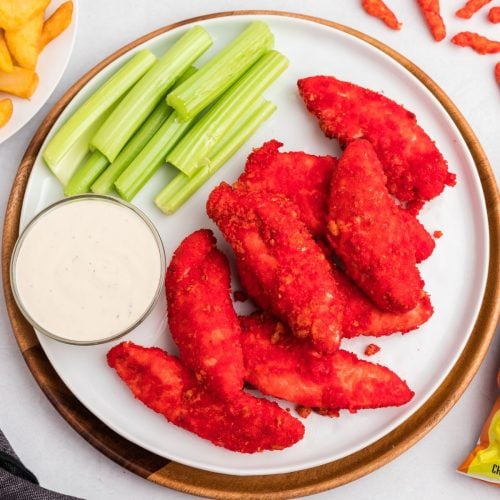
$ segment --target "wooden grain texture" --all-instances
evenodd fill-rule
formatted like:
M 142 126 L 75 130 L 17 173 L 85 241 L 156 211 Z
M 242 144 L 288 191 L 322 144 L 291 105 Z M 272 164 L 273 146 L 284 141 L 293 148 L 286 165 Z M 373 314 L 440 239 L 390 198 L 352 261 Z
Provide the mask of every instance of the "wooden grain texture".
M 48 114 L 33 138 L 21 162 L 11 192 L 5 216 L 2 246 L 2 266 L 4 294 L 13 331 L 25 360 L 34 377 L 51 402 L 72 427 L 101 452 L 132 472 L 164 486 L 197 495 L 223 499 L 281 499 L 307 495 L 333 488 L 365 475 L 400 455 L 433 428 L 453 406 L 466 388 L 479 367 L 493 337 L 500 310 L 500 228 L 499 195 L 494 176 L 485 154 L 472 130 L 452 101 L 427 75 L 402 55 L 378 41 L 358 31 L 327 20 L 295 13 L 251 10 L 224 12 L 189 19 L 157 30 L 127 45 L 107 58 L 86 74 L 71 87 Z M 186 24 L 214 18 L 242 15 L 269 15 L 296 18 L 323 25 L 358 38 L 386 53 L 419 79 L 434 95 L 451 117 L 466 142 L 478 170 L 487 207 L 490 241 L 490 259 L 485 295 L 472 333 L 460 357 L 442 384 L 421 408 L 395 430 L 363 450 L 326 465 L 288 474 L 242 477 L 213 473 L 187 467 L 155 455 L 124 439 L 108 428 L 82 405 L 58 377 L 45 355 L 33 331 L 16 306 L 10 287 L 10 257 L 19 232 L 19 223 L 24 194 L 33 165 L 44 139 L 59 115 L 79 90 L 94 76 L 112 61 L 134 47 L 156 36 Z

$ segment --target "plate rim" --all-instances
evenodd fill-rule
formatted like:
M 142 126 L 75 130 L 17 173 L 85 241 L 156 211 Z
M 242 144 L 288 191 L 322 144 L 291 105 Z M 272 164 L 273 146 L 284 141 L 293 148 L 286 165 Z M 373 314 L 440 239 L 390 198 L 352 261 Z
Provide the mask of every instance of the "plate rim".
M 494 175 L 486 155 L 473 131 L 454 103 L 435 82 L 411 61 L 383 43 L 359 31 L 327 19 L 293 12 L 270 10 L 235 10 L 202 15 L 176 22 L 153 31 L 125 45 L 96 65 L 71 86 L 47 114 L 26 150 L 13 183 L 6 210 L 2 242 L 2 276 L 5 300 L 13 332 L 22 354 L 33 376 L 49 400 L 68 423 L 94 447 L 125 468 L 151 481 L 183 492 L 216 498 L 286 498 L 312 494 L 339 486 L 365 475 L 397 457 L 418 441 L 438 423 L 454 405 L 465 390 L 481 364 L 493 337 L 500 309 L 500 226 L 499 195 Z M 11 292 L 9 268 L 10 257 L 19 232 L 19 222 L 25 191 L 33 165 L 45 138 L 59 115 L 76 94 L 86 83 L 115 59 L 136 46 L 164 33 L 186 24 L 217 18 L 249 15 L 254 16 L 278 16 L 304 20 L 349 34 L 379 49 L 401 65 L 421 82 L 433 95 L 451 118 L 468 147 L 479 175 L 487 212 L 489 233 L 489 257 L 487 281 L 480 308 L 470 337 L 453 367 L 439 387 L 416 412 L 395 429 L 371 445 L 346 457 L 324 465 L 291 473 L 260 476 L 235 476 L 205 471 L 182 465 L 149 452 L 113 432 L 79 402 L 57 375 L 45 355 L 32 328 L 17 308 Z

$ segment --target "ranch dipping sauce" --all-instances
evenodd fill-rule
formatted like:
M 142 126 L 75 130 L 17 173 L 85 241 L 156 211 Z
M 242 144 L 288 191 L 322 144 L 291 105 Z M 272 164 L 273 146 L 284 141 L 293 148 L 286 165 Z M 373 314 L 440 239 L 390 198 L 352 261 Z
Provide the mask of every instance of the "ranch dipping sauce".
M 142 321 L 154 305 L 162 288 L 165 265 L 163 246 L 154 226 L 144 215 L 129 205 L 108 196 L 84 195 L 66 199 L 51 206 L 32 220 L 19 239 L 13 254 L 11 268 L 14 296 L 23 313 L 36 329 L 56 339 L 75 344 L 94 344 L 115 338 L 129 331 Z

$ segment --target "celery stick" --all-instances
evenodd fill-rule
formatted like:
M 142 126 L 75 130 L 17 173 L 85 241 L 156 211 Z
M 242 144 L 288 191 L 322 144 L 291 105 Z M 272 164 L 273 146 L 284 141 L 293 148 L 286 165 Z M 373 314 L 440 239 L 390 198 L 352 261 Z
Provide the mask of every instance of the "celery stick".
M 212 45 L 212 39 L 205 29 L 200 26 L 195 26 L 185 33 L 134 86 L 116 109 L 101 127 L 91 141 L 91 145 L 107 157 L 109 161 L 113 162 L 120 151 L 182 73 L 204 52 Z
M 122 198 L 130 202 L 134 197 L 158 169 L 165 161 L 165 157 L 177 143 L 184 134 L 191 126 L 195 119 L 184 121 L 180 118 L 177 112 L 173 112 L 166 121 L 155 134 L 144 148 L 130 164 L 127 168 L 118 178 L 115 183 L 115 189 Z
M 61 162 L 64 156 L 77 141 L 84 135 L 88 133 L 105 113 L 137 82 L 156 61 L 156 57 L 148 50 L 144 50 L 137 53 L 130 59 L 98 89 L 78 109 L 59 129 L 49 142 L 42 155 L 49 168 L 54 171 L 58 178 L 69 177 L 63 173 L 64 168 Z
M 227 135 L 224 139 L 219 142 L 207 164 L 199 169 L 191 178 L 181 172 L 159 193 L 155 199 L 155 203 L 165 214 L 172 214 L 179 208 L 217 171 L 232 157 L 253 134 L 262 123 L 276 110 L 276 106 L 272 103 L 268 101 L 264 101 L 259 107 L 248 116 L 248 113 L 243 116 L 241 121 L 234 125 L 234 133 Z
M 75 173 L 71 178 L 65 187 L 64 193 L 66 196 L 70 196 L 89 192 L 91 185 L 107 167 L 109 163 L 106 157 L 96 150 L 90 156 L 86 161 Z
M 167 157 L 168 162 L 189 176 L 194 174 L 206 159 L 210 157 L 211 150 L 215 145 L 233 126 L 238 119 L 264 91 L 288 66 L 288 61 L 281 53 L 274 51 L 269 51 L 236 82 L 192 128 L 182 139 Z
M 160 102 L 132 138 L 120 152 L 116 158 L 91 186 L 91 191 L 98 194 L 105 194 L 111 191 L 116 180 L 135 158 L 146 145 L 172 112 L 172 108 L 168 106 L 163 99 Z M 198 70 L 192 65 L 181 76 L 175 84 L 178 85 L 185 81 Z
M 177 111 L 183 119 L 190 119 L 204 109 L 226 90 L 252 65 L 268 50 L 273 47 L 274 38 L 268 26 L 263 21 L 255 21 L 250 24 L 239 36 L 226 46 L 204 65 L 200 69 L 197 74 L 168 94 L 167 103 Z

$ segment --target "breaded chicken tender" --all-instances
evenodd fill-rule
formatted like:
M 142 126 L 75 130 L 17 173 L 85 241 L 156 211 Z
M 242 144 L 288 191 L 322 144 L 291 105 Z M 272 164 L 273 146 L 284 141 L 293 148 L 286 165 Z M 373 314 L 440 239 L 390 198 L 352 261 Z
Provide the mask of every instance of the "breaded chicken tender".
M 299 217 L 297 206 L 281 195 L 267 192 L 242 191 L 223 183 L 212 191 L 207 203 L 207 214 L 213 219 L 236 254 L 236 262 L 244 288 L 253 300 L 264 309 L 269 310 L 289 325 L 296 336 L 310 339 L 317 350 L 324 352 L 334 352 L 340 343 L 343 305 L 340 299 L 330 266 L 322 252 Z
M 404 333 L 414 330 L 426 322 L 433 315 L 433 308 L 429 297 L 425 292 L 418 302 L 415 308 L 403 313 L 396 313 L 380 310 L 342 271 L 333 265 L 333 272 L 340 290 L 344 297 L 345 305 L 342 327 L 343 337 L 350 338 L 362 335 L 379 337 L 399 332 Z
M 328 231 L 327 237 L 330 244 L 343 263 L 346 273 L 370 298 L 381 309 L 396 313 L 407 312 L 416 307 L 423 294 L 423 281 L 416 266 L 415 253 L 410 243 L 405 225 L 399 215 L 397 207 L 386 189 L 386 178 L 381 164 L 372 146 L 368 141 L 361 139 L 348 144 L 332 177 L 327 227 Z
M 274 139 L 253 150 L 245 164 L 245 170 L 233 186 L 239 189 L 247 189 L 257 191 L 266 191 L 283 194 L 293 201 L 299 209 L 299 215 L 313 236 L 323 235 L 325 231 L 328 195 L 330 187 L 331 176 L 337 162 L 336 158 L 329 156 L 317 156 L 301 152 L 280 152 L 279 148 L 284 145 Z
M 327 136 L 337 138 L 343 147 L 357 139 L 364 138 L 371 142 L 384 167 L 389 192 L 403 202 L 418 205 L 439 195 L 446 185 L 455 185 L 455 175 L 448 172 L 447 163 L 433 141 L 417 123 L 415 115 L 383 95 L 351 83 L 338 80 L 332 76 L 316 76 L 298 80 L 299 91 L 309 111 L 318 118 L 322 129 Z
M 302 423 L 283 410 L 275 403 L 254 397 L 242 392 L 230 402 L 224 402 L 197 382 L 195 376 L 176 358 L 157 348 L 147 348 L 128 342 L 124 342 L 110 349 L 107 355 L 108 363 L 127 385 L 135 397 L 151 409 L 163 415 L 168 421 L 201 437 L 229 450 L 245 453 L 252 453 L 267 450 L 279 450 L 293 445 L 303 437 L 304 429 Z
M 168 310 L 168 322 L 172 336 L 179 349 L 183 361 L 187 367 L 194 371 L 198 379 L 210 389 L 224 398 L 231 398 L 242 390 L 244 369 L 240 340 L 240 326 L 230 298 L 230 271 L 226 256 L 216 248 L 216 240 L 211 230 L 201 229 L 185 238 L 175 252 L 166 273 L 166 290 Z
M 403 380 L 386 367 L 358 359 L 354 354 L 340 349 L 331 355 L 319 355 L 305 342 L 292 336 L 283 324 L 265 314 L 256 314 L 246 317 L 240 317 L 242 332 L 242 343 L 246 369 L 246 380 L 252 385 L 265 394 L 288 400 L 303 406 L 334 410 L 347 409 L 353 412 L 361 409 L 403 405 L 412 399 L 414 394 Z
M 300 217 L 314 237 L 324 236 L 326 232 L 326 217 L 332 172 L 336 169 L 337 161 L 334 157 L 312 155 L 302 152 L 280 152 L 279 148 L 283 145 L 279 141 L 271 140 L 253 151 L 247 161 L 244 171 L 234 185 L 238 189 L 242 189 L 280 193 L 292 200 L 298 207 Z M 411 243 L 414 248 L 417 263 L 427 259 L 433 252 L 435 245 L 434 240 L 415 216 L 400 207 L 401 216 L 404 220 Z

